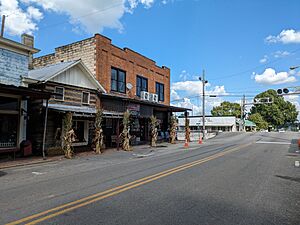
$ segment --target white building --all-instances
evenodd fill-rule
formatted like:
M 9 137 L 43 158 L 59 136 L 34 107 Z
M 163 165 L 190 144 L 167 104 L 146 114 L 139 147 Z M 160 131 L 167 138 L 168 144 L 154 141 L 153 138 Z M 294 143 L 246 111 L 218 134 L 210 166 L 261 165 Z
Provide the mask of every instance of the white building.
M 218 116 L 206 116 L 205 119 L 205 128 L 209 134 L 210 133 L 221 131 L 225 131 L 232 132 L 237 131 L 236 128 L 236 118 L 233 116 L 222 116 L 224 117 Z M 190 127 L 191 131 L 197 131 L 202 130 L 202 116 L 190 116 L 188 118 L 190 122 Z M 185 119 L 183 116 L 182 118 L 178 118 L 178 130 L 182 132 L 185 128 Z
M 232 132 L 237 131 L 236 126 L 236 118 L 233 116 L 216 117 L 210 116 L 206 116 L 205 119 L 206 138 L 210 138 L 215 136 L 217 132 L 223 131 L 226 132 Z M 190 126 L 189 126 L 191 131 L 190 136 L 191 141 L 195 141 L 199 140 L 199 137 L 202 136 L 202 116 L 190 116 L 188 118 L 190 122 Z M 184 117 L 180 117 L 179 119 L 178 117 L 178 126 L 177 139 L 180 140 L 185 140 L 185 119 Z

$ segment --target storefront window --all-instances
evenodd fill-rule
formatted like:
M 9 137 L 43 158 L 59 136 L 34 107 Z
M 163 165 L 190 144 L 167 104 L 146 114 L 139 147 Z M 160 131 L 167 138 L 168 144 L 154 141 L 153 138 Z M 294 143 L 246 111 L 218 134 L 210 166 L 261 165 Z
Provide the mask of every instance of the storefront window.
M 18 119 L 18 115 L 14 115 L 0 114 L 0 148 L 7 148 L 16 147 L 17 145 L 17 137 Z
M 18 129 L 18 124 L 19 108 L 18 99 L 9 97 L 0 96 L 0 148 L 8 148 L 17 147 Z
M 5 111 L 14 110 L 18 110 L 18 99 L 15 98 L 5 97 L 0 96 L 0 110 L 7 110 Z
M 75 144 L 77 142 L 85 142 L 88 140 L 85 140 L 85 125 L 84 121 L 73 121 L 73 128 L 76 136 L 75 140 Z

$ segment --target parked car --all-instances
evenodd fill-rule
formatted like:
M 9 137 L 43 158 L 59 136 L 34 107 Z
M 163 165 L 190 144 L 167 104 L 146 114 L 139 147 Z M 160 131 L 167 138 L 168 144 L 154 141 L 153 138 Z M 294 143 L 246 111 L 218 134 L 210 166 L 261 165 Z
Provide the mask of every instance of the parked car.
M 267 132 L 269 131 L 265 129 L 261 129 L 260 132 Z

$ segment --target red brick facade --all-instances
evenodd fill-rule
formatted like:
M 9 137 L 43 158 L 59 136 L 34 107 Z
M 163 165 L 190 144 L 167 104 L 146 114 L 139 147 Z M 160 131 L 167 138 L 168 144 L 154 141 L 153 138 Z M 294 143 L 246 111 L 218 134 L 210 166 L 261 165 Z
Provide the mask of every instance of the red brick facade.
M 158 82 L 164 84 L 164 102 L 160 102 L 166 105 L 170 105 L 170 69 L 166 67 L 158 67 L 154 61 L 128 48 L 121 49 L 111 44 L 111 40 L 108 38 L 97 33 L 95 36 L 90 38 L 67 45 L 55 49 L 55 53 L 34 59 L 34 67 L 40 67 L 49 64 L 57 63 L 63 60 L 67 61 L 74 60 L 81 58 L 83 62 L 92 72 L 108 93 L 113 93 L 119 95 L 125 95 L 111 91 L 111 68 L 114 67 L 122 70 L 126 72 L 126 83 L 130 83 L 134 86 L 131 91 L 127 91 L 126 95 L 133 98 L 138 98 L 136 95 L 136 77 L 139 75 L 148 79 L 148 92 L 155 93 L 155 83 Z

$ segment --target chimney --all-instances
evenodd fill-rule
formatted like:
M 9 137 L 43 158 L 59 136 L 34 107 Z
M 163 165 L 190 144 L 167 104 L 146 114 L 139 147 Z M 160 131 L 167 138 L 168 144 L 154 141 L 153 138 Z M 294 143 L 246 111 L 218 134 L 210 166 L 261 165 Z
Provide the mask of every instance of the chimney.
M 34 37 L 30 35 L 26 34 L 22 34 L 21 36 L 22 42 L 22 44 L 32 48 L 34 47 Z M 31 52 L 29 54 L 29 58 L 28 67 L 29 69 L 33 69 L 33 56 Z
M 33 48 L 34 46 L 34 37 L 30 35 L 26 34 L 22 34 L 21 36 L 22 40 L 22 44 L 23 44 L 29 47 Z

